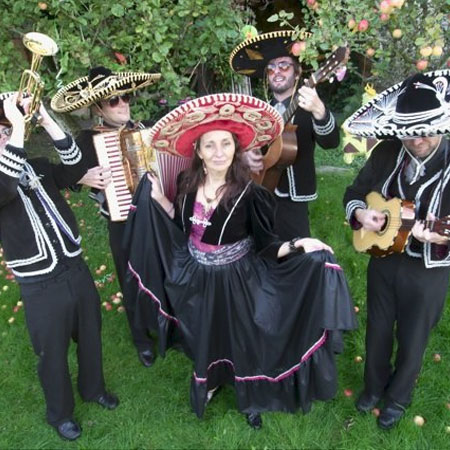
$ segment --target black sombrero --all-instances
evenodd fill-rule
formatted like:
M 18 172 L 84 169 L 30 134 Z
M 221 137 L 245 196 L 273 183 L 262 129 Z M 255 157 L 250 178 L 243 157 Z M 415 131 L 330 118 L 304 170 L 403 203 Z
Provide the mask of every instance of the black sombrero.
M 263 78 L 265 68 L 268 62 L 273 59 L 284 56 L 290 56 L 296 58 L 291 52 L 291 48 L 295 41 L 293 41 L 294 31 L 288 30 L 282 30 L 273 32 L 266 33 L 247 39 L 241 43 L 232 51 L 229 61 L 232 70 L 242 75 Z
M 416 74 L 382 92 L 355 112 L 352 116 L 347 119 L 343 125 L 345 130 L 352 134 L 365 137 L 389 138 L 394 137 L 403 138 L 424 136 L 435 136 L 450 133 L 450 70 L 444 69 L 421 74 Z
M 125 72 L 114 72 L 104 67 L 97 67 L 89 70 L 89 75 L 78 79 L 61 88 L 53 97 L 51 101 L 51 106 L 54 111 L 59 112 L 70 112 L 90 105 L 100 100 L 108 99 L 113 96 L 126 94 L 151 85 L 158 81 L 161 77 L 161 73 Z

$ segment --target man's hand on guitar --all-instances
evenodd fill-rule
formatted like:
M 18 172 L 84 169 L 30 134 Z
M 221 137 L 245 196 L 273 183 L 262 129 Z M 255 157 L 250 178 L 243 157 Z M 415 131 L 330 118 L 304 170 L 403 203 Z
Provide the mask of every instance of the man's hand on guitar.
M 322 120 L 325 118 L 326 112 L 325 106 L 318 94 L 315 88 L 311 88 L 304 85 L 298 90 L 298 105 L 304 110 L 312 113 L 314 119 L 318 120 Z
M 386 218 L 385 214 L 382 213 L 373 209 L 365 209 L 359 208 L 355 210 L 355 217 L 357 221 L 361 224 L 364 229 L 368 231 L 372 231 L 376 232 L 381 230 L 385 224 Z
M 251 171 L 257 174 L 259 174 L 260 171 L 264 169 L 263 159 L 263 155 L 257 150 L 248 150 L 250 151 L 246 151 L 243 155 L 244 159 L 247 163 Z
M 421 221 L 416 221 L 411 231 L 414 238 L 423 243 L 430 243 L 440 245 L 447 245 L 449 241 L 446 237 L 439 234 L 435 232 L 432 232 L 429 228 L 425 228 L 425 224 Z M 433 214 L 430 213 L 426 216 L 428 221 L 435 221 L 436 219 Z
M 95 166 L 97 167 L 90 168 L 82 178 L 78 182 L 78 184 L 82 184 L 90 187 L 98 189 L 103 190 L 108 186 L 111 181 L 111 172 L 109 168 L 104 167 L 100 166 Z

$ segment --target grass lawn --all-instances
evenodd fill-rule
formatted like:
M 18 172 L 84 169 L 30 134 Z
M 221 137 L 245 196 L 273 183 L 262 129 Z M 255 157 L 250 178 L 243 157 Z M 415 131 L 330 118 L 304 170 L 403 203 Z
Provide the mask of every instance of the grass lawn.
M 17 285 L 5 277 L 7 272 L 1 266 L 0 285 L 0 448 L 72 448 L 95 449 L 138 448 L 319 448 L 362 449 L 397 448 L 438 449 L 447 448 L 450 435 L 445 432 L 450 425 L 450 411 L 447 407 L 450 401 L 450 330 L 448 305 L 440 324 L 434 332 L 430 341 L 412 405 L 397 428 L 389 432 L 379 430 L 372 415 L 361 416 L 353 407 L 355 397 L 362 385 L 363 363 L 354 362 L 355 356 L 364 356 L 365 297 L 365 271 L 368 257 L 353 252 L 349 227 L 345 223 L 341 201 L 344 189 L 353 177 L 353 173 L 319 175 L 319 199 L 310 207 L 313 234 L 331 244 L 347 276 L 359 313 L 360 330 L 347 335 L 345 351 L 339 357 L 339 389 L 335 399 L 325 403 L 315 403 L 310 414 L 265 413 L 262 431 L 255 431 L 248 427 L 243 416 L 236 411 L 232 387 L 227 387 L 209 405 L 201 421 L 190 411 L 189 398 L 191 365 L 186 356 L 171 350 L 165 359 L 159 358 L 150 370 L 140 365 L 130 338 L 125 315 L 110 299 L 119 289 L 116 281 L 112 280 L 113 266 L 108 246 L 105 223 L 85 193 L 70 195 L 70 201 L 78 218 L 83 236 L 84 255 L 97 281 L 103 302 L 111 302 L 112 309 L 108 310 L 103 306 L 103 333 L 104 367 L 108 389 L 118 394 L 121 404 L 116 411 L 105 411 L 96 405 L 83 403 L 76 392 L 75 416 L 83 428 L 82 437 L 74 443 L 62 442 L 52 428 L 46 425 L 44 400 L 35 369 L 37 359 L 33 353 L 24 321 L 23 309 L 13 310 L 20 298 Z M 75 350 L 72 345 L 70 357 L 74 386 L 77 372 Z M 425 425 L 420 428 L 412 421 L 416 414 L 425 417 Z M 432 360 L 435 353 L 442 355 L 440 363 Z

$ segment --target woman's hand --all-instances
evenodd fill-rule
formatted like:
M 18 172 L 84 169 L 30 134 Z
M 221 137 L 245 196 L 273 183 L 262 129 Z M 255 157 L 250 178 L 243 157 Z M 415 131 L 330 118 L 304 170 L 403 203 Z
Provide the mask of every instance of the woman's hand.
M 82 178 L 78 182 L 78 184 L 82 184 L 90 187 L 98 189 L 103 190 L 108 186 L 111 181 L 111 173 L 110 169 L 100 166 L 95 166 L 97 167 L 90 168 Z
M 319 240 L 314 238 L 298 238 L 291 241 L 285 242 L 279 248 L 277 257 L 281 258 L 288 255 L 293 253 L 291 248 L 292 242 L 296 249 L 303 249 L 305 253 L 324 250 L 328 251 L 333 254 L 335 253 L 332 248 L 326 244 Z
M 303 239 L 298 239 L 294 244 L 296 248 L 300 248 L 301 246 L 304 250 L 306 254 L 311 252 L 324 250 L 328 251 L 333 254 L 334 254 L 333 248 L 318 239 L 312 238 L 301 238 Z
M 154 172 L 147 172 L 147 176 L 148 180 L 152 182 L 152 188 L 151 195 L 154 200 L 157 201 L 170 217 L 173 219 L 175 214 L 174 207 L 173 203 L 165 196 L 162 190 L 160 180 Z
M 152 185 L 152 190 L 151 194 L 152 198 L 159 202 L 165 197 L 163 193 L 160 181 L 156 174 L 153 172 L 147 172 L 147 178 L 151 181 Z

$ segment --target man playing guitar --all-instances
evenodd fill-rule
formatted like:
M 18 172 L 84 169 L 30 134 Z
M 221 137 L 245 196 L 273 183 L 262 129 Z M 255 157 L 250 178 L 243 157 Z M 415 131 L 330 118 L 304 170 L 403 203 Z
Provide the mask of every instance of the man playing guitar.
M 430 332 L 440 319 L 446 298 L 450 268 L 448 230 L 436 232 L 433 224 L 423 224 L 424 220 L 440 223 L 450 212 L 450 169 L 447 138 L 442 137 L 450 131 L 450 120 L 447 113 L 450 103 L 450 70 L 442 70 L 412 76 L 381 93 L 351 116 L 344 125 L 350 133 L 365 137 L 375 137 L 381 140 L 351 186 L 347 188 L 344 199 L 347 217 L 353 229 L 362 229 L 366 232 L 382 235 L 386 227 L 401 227 L 401 218 L 388 217 L 384 212 L 373 209 L 366 202 L 366 196 L 374 190 L 386 199 L 397 199 L 414 203 L 411 232 L 402 252 L 388 253 L 383 257 L 372 256 L 368 266 L 367 303 L 366 357 L 363 391 L 355 405 L 360 412 L 370 412 L 381 400 L 385 401 L 378 419 L 379 428 L 390 429 L 400 420 L 411 401 L 412 393 L 419 373 Z M 393 352 L 394 328 L 398 346 L 394 367 L 390 364 Z
M 302 72 L 301 66 L 291 52 L 293 31 L 278 31 L 263 34 L 254 38 L 247 39 L 231 53 L 230 64 L 236 72 L 253 77 L 266 77 L 274 98 L 271 103 L 282 115 L 293 101 L 299 106 L 291 122 L 297 126 L 295 133 L 298 148 L 294 163 L 283 170 L 279 181 L 274 192 L 277 200 L 277 213 L 275 229 L 281 239 L 291 239 L 296 236 L 309 237 L 310 233 L 308 214 L 308 202 L 317 199 L 314 154 L 316 141 L 323 148 L 336 148 L 339 143 L 339 130 L 332 114 L 326 107 L 315 89 L 304 85 L 297 89 Z M 257 173 L 263 169 L 263 154 L 249 151 L 245 155 L 252 171 Z

